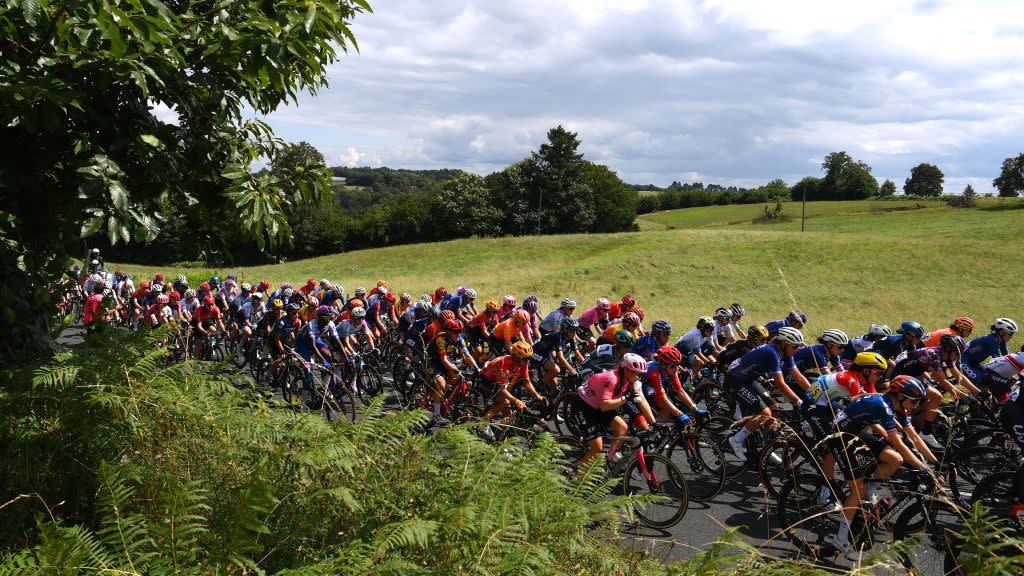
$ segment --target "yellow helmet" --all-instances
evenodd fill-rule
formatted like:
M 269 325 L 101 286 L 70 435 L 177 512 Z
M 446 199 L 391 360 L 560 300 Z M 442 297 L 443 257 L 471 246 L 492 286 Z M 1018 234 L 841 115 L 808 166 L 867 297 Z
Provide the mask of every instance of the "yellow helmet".
M 871 369 L 871 368 L 883 370 L 888 369 L 888 363 L 886 359 L 878 353 L 872 352 L 859 352 L 854 359 L 853 365 L 863 369 L 866 368 Z
M 762 325 L 753 325 L 749 327 L 747 332 L 748 338 L 753 339 L 767 340 L 769 337 L 769 333 L 766 328 Z
M 533 353 L 532 345 L 523 341 L 518 341 L 512 345 L 510 352 L 513 357 L 519 359 L 523 359 L 531 357 Z
M 277 298 L 279 299 L 274 299 L 272 302 L 272 308 L 275 309 L 280 309 L 284 307 L 284 303 L 281 299 Z
M 486 310 L 490 312 L 496 312 L 500 310 L 500 306 L 497 302 L 493 300 L 488 300 L 485 305 Z

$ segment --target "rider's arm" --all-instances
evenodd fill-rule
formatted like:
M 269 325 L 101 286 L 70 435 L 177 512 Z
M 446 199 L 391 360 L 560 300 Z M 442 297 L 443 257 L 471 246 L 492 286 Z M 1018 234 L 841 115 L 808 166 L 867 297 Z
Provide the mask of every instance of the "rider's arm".
M 904 462 L 919 470 L 927 469 L 927 465 L 918 458 L 903 441 L 902 437 L 898 429 L 888 431 L 886 435 L 889 442 L 903 458 Z M 908 432 L 908 435 L 917 448 L 930 459 L 934 461 L 934 456 L 910 425 L 903 429 Z
M 810 383 L 805 376 L 801 373 L 799 369 L 794 367 L 790 370 L 790 374 L 800 387 L 805 391 L 810 388 Z
M 794 393 L 786 383 L 782 373 L 780 372 L 776 372 L 773 378 L 777 389 L 795 406 L 801 403 L 801 401 L 798 396 Z

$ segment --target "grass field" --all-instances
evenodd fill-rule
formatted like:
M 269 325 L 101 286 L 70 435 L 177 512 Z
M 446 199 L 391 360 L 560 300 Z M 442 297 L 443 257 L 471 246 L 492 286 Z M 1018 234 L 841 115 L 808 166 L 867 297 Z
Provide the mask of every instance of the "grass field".
M 950 209 L 933 202 L 926 209 L 882 212 L 872 209 L 901 207 L 901 202 L 809 202 L 807 232 L 799 233 L 799 221 L 772 225 L 752 225 L 747 217 L 758 213 L 761 206 L 730 206 L 677 210 L 642 217 L 640 233 L 477 239 L 366 250 L 268 266 L 235 269 L 245 280 L 300 283 L 308 277 L 327 278 L 343 284 L 348 292 L 386 277 L 395 289 L 418 293 L 462 284 L 475 287 L 484 299 L 538 293 L 544 311 L 569 295 L 589 307 L 597 297 L 633 294 L 649 313 L 648 323 L 655 318 L 671 319 L 679 335 L 701 315 L 735 301 L 745 304 L 750 322 L 779 318 L 796 305 L 810 314 L 810 336 L 834 326 L 859 335 L 873 322 L 896 324 L 909 317 L 920 321 L 929 329 L 944 327 L 954 315 L 968 314 L 983 324 L 1002 314 L 1024 320 L 1020 295 L 1024 273 L 1021 256 L 1024 239 L 1024 203 L 1000 204 L 993 201 L 978 209 Z M 158 271 L 171 275 L 208 276 L 212 271 L 126 266 L 137 277 L 150 277 Z M 800 207 L 789 203 L 787 214 Z

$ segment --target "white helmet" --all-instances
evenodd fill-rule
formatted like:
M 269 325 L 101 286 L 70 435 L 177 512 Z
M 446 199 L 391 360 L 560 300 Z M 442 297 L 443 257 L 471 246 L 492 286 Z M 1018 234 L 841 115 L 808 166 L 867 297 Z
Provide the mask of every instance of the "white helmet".
M 471 299 L 475 300 L 477 297 L 477 293 L 475 289 L 469 288 L 467 288 L 464 295 L 468 298 Z
M 997 318 L 992 326 L 992 330 L 1001 330 L 1010 333 L 1011 335 L 1016 334 L 1019 330 L 1018 324 L 1013 320 L 1009 318 Z
M 364 318 L 366 315 L 366 310 L 361 307 L 354 307 L 351 312 L 352 317 L 357 318 Z
M 868 330 L 868 334 L 874 336 L 882 337 L 889 336 L 893 335 L 893 331 L 888 325 L 882 324 L 872 324 Z
M 805 344 L 802 332 L 798 329 L 791 327 L 781 327 L 777 332 L 774 339 L 785 343 L 797 346 L 802 346 Z
M 844 346 L 849 343 L 849 339 L 847 335 L 839 329 L 826 329 L 819 339 L 820 343 L 830 343 Z

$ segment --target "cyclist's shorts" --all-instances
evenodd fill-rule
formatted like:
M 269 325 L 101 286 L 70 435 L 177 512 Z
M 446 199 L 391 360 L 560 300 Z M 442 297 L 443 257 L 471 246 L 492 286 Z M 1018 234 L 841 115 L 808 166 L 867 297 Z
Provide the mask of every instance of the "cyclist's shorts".
M 879 456 L 889 445 L 885 439 L 867 434 L 852 434 L 844 432 L 838 432 L 828 440 L 828 446 L 836 461 L 838 467 L 847 481 L 864 478 L 877 467 L 877 460 Z
M 759 382 L 753 381 L 749 383 L 737 382 L 731 377 L 727 375 L 726 380 L 726 384 L 734 392 L 740 412 L 743 417 L 750 416 L 758 413 L 771 406 L 772 402 L 770 395 Z
M 810 427 L 814 435 L 816 441 L 820 441 L 826 436 L 832 432 L 832 423 L 836 417 L 831 406 L 821 406 L 808 401 L 804 401 L 800 409 L 801 415 Z
M 578 397 L 572 397 L 573 407 L 572 412 L 578 417 L 579 430 L 583 435 L 586 442 L 603 436 L 608 429 L 612 421 L 616 416 L 616 411 L 603 411 L 593 407 Z
M 502 356 L 507 354 L 507 349 L 506 351 L 504 340 L 499 339 L 491 335 L 488 340 L 490 347 L 494 357 Z
M 1001 376 L 990 370 L 983 370 L 981 382 L 976 382 L 979 388 L 988 389 L 997 400 L 1004 403 L 1009 394 L 1014 383 L 1013 379 Z

